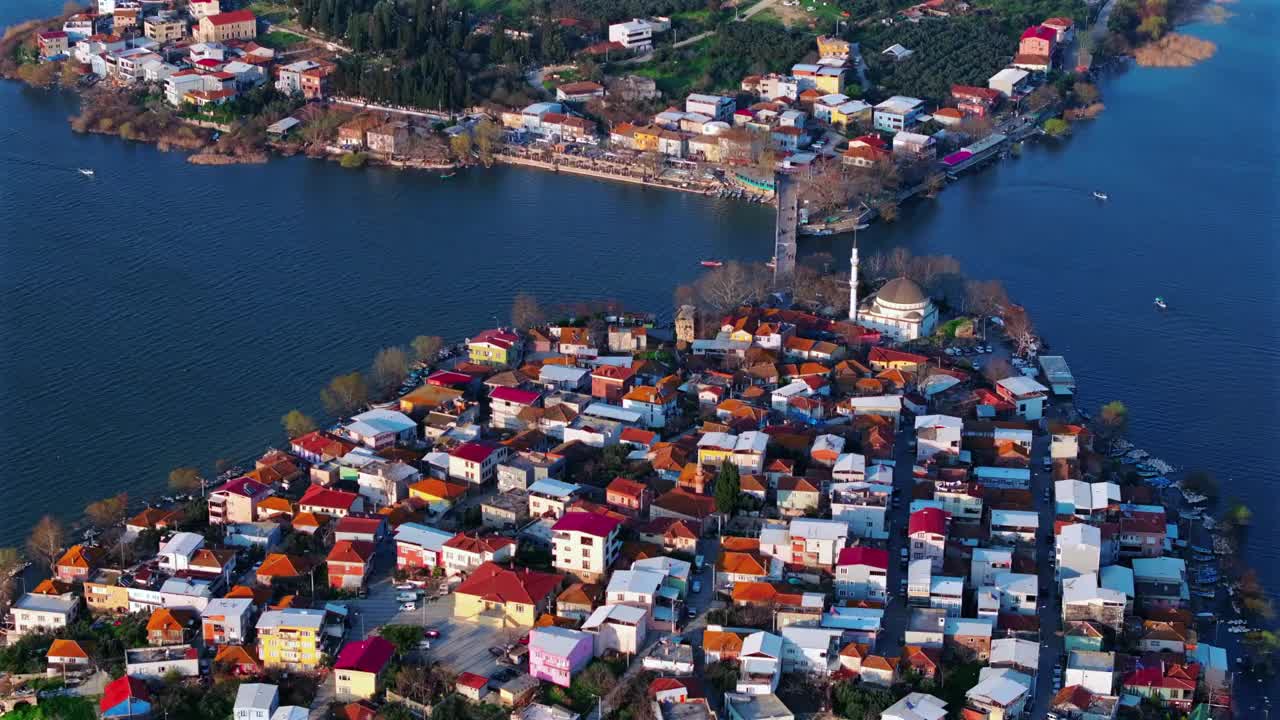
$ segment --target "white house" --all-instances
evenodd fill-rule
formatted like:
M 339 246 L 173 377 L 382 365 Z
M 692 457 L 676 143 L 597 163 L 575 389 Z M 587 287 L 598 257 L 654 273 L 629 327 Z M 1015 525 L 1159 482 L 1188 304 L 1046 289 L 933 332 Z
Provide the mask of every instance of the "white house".
M 845 522 L 836 520 L 797 518 L 792 520 L 788 529 L 792 554 L 792 561 L 806 565 L 830 568 L 835 565 L 838 555 L 846 547 L 849 528 Z
M 859 546 L 841 549 L 836 565 L 834 585 L 837 597 L 844 599 L 885 602 L 887 590 L 888 552 L 883 549 Z
M 868 539 L 888 539 L 888 530 L 886 520 L 890 495 L 892 490 L 892 486 L 863 482 L 834 483 L 830 489 L 830 498 L 832 518 L 847 524 L 853 537 Z
M 552 528 L 554 565 L 557 571 L 571 575 L 585 582 L 593 582 L 603 577 L 616 559 L 621 548 L 619 536 L 620 521 L 612 517 L 588 512 L 572 512 L 562 516 Z
M 996 386 L 997 394 L 1015 404 L 1015 413 L 1024 420 L 1031 421 L 1040 420 L 1043 416 L 1043 407 L 1049 389 L 1032 378 L 1022 375 L 1017 375 L 997 381 Z
M 594 651 L 597 657 L 610 650 L 633 655 L 645 646 L 646 631 L 648 624 L 648 609 L 639 606 L 616 604 L 606 604 L 596 609 L 583 624 L 581 630 L 594 636 Z
M 1115 655 L 1111 652 L 1074 650 L 1069 653 L 1066 669 L 1065 685 L 1081 685 L 1091 692 L 1103 695 L 1113 695 L 1115 688 Z
M 29 633 L 55 631 L 68 625 L 75 618 L 79 604 L 79 599 L 69 595 L 49 595 L 26 593 L 11 607 L 10 614 L 13 621 L 13 629 L 9 631 L 8 640 L 12 642 Z
M 279 706 L 279 700 L 278 689 L 276 685 L 261 683 L 241 683 L 238 688 L 233 711 L 233 720 L 271 720 L 273 714 Z
M 609 41 L 618 43 L 628 50 L 643 53 L 652 49 L 653 28 L 648 22 L 638 19 L 634 19 L 625 22 L 609 25 Z
M 1004 548 L 974 548 L 971 554 L 970 583 L 974 588 L 993 586 L 995 574 L 1002 572 L 1012 572 L 1012 551 Z
M 900 699 L 894 704 L 882 711 L 880 715 L 880 720 L 943 720 L 947 714 L 945 701 L 928 694 L 919 692 L 913 692 Z
M 357 415 L 343 429 L 345 434 L 352 440 L 368 447 L 376 449 L 393 445 L 399 442 L 409 443 L 416 439 L 417 424 L 413 419 L 397 411 L 385 409 L 373 409 Z
M 994 586 L 999 594 L 1001 611 L 1024 615 L 1035 615 L 1037 611 L 1038 587 L 1037 575 L 1007 572 L 996 573 L 993 579 Z
M 837 629 L 804 627 L 797 625 L 789 625 L 781 629 L 782 641 L 782 666 L 784 672 L 795 672 L 807 674 L 827 675 L 837 668 L 840 646 L 838 642 L 843 634 L 842 630 Z
M 739 678 L 735 691 L 751 695 L 767 695 L 776 691 L 782 670 L 783 660 L 783 641 L 781 637 L 767 632 L 753 632 L 743 639 L 742 648 L 739 654 Z
M 993 509 L 990 514 L 990 540 L 1013 545 L 1019 543 L 1034 544 L 1039 522 L 1039 514 L 1031 511 Z
M 916 417 L 915 426 L 917 445 L 916 460 L 923 463 L 938 455 L 950 458 L 958 457 L 961 449 L 962 419 L 945 415 L 925 415 Z
M 178 532 L 169 538 L 159 549 L 157 555 L 160 567 L 171 572 L 188 569 L 191 558 L 196 552 L 204 546 L 205 540 L 204 536 L 189 532 Z
M 1074 578 L 1087 573 L 1098 573 L 1101 566 L 1101 532 L 1097 526 L 1080 523 L 1063 526 L 1057 537 L 1055 555 L 1058 579 Z

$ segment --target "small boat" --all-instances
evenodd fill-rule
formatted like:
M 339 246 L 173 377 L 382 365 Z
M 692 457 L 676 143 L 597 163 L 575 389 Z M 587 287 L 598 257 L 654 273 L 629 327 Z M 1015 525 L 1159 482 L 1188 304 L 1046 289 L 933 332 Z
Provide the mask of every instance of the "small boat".
M 700 261 L 700 265 L 703 267 L 712 268 L 717 268 L 722 267 L 724 263 L 721 261 L 713 259 L 705 259 Z
M 869 228 L 870 224 L 868 223 L 862 223 L 855 226 L 854 230 L 860 231 Z
M 78 171 L 81 174 L 88 177 L 92 177 L 95 175 L 95 171 L 91 169 L 79 168 Z
M 776 261 L 776 256 L 772 256 L 770 260 L 765 263 L 765 266 L 770 269 L 776 269 L 777 262 Z
M 1157 296 L 1153 301 L 1154 306 L 1162 310 L 1167 309 L 1167 303 L 1162 299 L 1164 298 Z
M 1093 191 L 1092 195 L 1096 199 L 1103 201 L 1105 201 L 1109 199 L 1108 195 L 1104 192 L 1098 191 Z
M 456 171 L 451 171 L 440 175 L 440 179 L 448 179 L 453 177 L 457 174 Z

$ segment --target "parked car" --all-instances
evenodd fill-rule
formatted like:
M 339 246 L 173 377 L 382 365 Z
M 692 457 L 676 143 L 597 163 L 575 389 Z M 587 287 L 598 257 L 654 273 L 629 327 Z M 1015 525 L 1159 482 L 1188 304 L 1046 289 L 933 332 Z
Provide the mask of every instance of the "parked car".
M 440 631 L 432 627 L 423 627 L 423 633 L 424 637 L 432 639 L 439 638 L 440 636 Z
M 412 611 L 416 610 L 416 602 L 403 602 L 400 606 L 401 611 Z
M 505 655 L 506 651 L 504 648 L 496 646 L 492 646 L 488 648 L 489 654 L 495 657 L 500 657 Z
M 693 580 L 691 586 L 692 592 L 696 594 L 701 592 L 702 585 L 700 580 Z

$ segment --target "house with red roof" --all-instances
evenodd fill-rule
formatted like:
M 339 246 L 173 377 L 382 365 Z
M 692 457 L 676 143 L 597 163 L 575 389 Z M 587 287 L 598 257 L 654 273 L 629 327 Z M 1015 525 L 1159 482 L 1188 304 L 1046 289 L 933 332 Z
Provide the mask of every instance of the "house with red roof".
M 69 37 L 67 33 L 62 31 L 37 32 L 37 40 L 41 59 L 47 60 L 68 54 L 69 49 Z
M 652 501 L 652 490 L 645 483 L 617 476 L 606 488 L 606 504 L 627 514 L 642 516 L 646 514 L 649 506 Z
M 617 558 L 621 548 L 619 533 L 621 522 L 614 518 L 589 512 L 571 512 L 562 516 L 552 527 L 554 566 L 557 570 L 584 582 L 595 582 L 603 578 Z
M 460 695 L 474 702 L 480 702 L 488 691 L 488 678 L 471 672 L 463 672 L 457 676 L 455 684 L 455 691 Z
M 310 513 L 338 518 L 344 517 L 352 513 L 359 513 L 364 511 L 364 504 L 363 497 L 356 493 L 327 488 L 313 484 L 305 491 L 298 504 L 299 513 Z
M 997 106 L 1002 96 L 999 91 L 991 88 L 956 84 L 951 86 L 951 95 L 959 110 L 967 115 L 986 116 Z
M 257 18 L 250 10 L 238 10 L 201 17 L 193 33 L 193 39 L 197 42 L 211 43 L 215 42 L 222 43 L 232 40 L 250 40 L 255 38 L 257 34 Z
M 152 710 L 151 696 L 145 682 L 139 678 L 125 675 L 105 685 L 99 704 L 101 718 L 113 720 L 141 719 L 150 717 Z
M 538 407 L 542 401 L 542 396 L 540 392 L 512 387 L 495 387 L 489 393 L 491 416 L 490 425 L 495 428 L 516 430 L 524 428 L 524 424 L 519 418 L 520 413 L 528 408 Z
M 1021 35 L 1017 52 L 1012 63 L 1014 67 L 1026 70 L 1046 72 L 1052 68 L 1052 56 L 1057 44 L 1057 32 L 1053 29 L 1040 25 L 1028 27 Z
M 834 587 L 838 597 L 843 599 L 885 602 L 887 591 L 887 571 L 889 562 L 888 551 L 883 549 L 864 546 L 844 548 L 840 551 L 836 564 Z
M 700 529 L 698 524 L 687 520 L 670 517 L 662 517 L 653 519 L 636 529 L 641 541 L 662 546 L 665 549 L 691 553 L 696 552 L 697 545 Z
M 485 441 L 470 441 L 459 445 L 450 452 L 449 461 L 449 476 L 475 485 L 487 484 L 496 477 L 497 466 L 507 458 L 509 451 L 507 446 Z
M 591 395 L 610 404 L 620 404 L 622 399 L 631 389 L 635 383 L 635 371 L 629 367 L 609 365 L 603 365 L 593 370 L 591 377 Z
M 78 641 L 66 639 L 54 639 L 51 644 L 47 653 L 46 674 L 52 677 L 77 677 L 83 674 L 88 674 L 92 669 L 92 663 L 88 653 L 84 646 Z
M 305 461 L 313 464 L 317 464 L 342 457 L 354 449 L 356 444 L 332 436 L 319 431 L 315 431 L 290 440 L 290 452 Z
M 240 477 L 230 481 L 210 494 L 208 500 L 209 523 L 213 525 L 251 523 L 258 519 L 258 504 L 271 495 L 271 489 L 262 483 L 248 477 Z
M 472 571 L 485 563 L 498 563 L 508 561 L 514 553 L 516 543 L 510 538 L 499 536 L 482 536 L 459 533 L 443 544 L 443 557 L 446 573 L 450 576 L 463 575 Z
M 1146 666 L 1142 666 L 1125 676 L 1122 681 L 1122 688 L 1127 693 L 1152 699 L 1158 703 L 1184 712 L 1190 710 L 1194 699 L 1200 672 L 1199 664 L 1194 662 L 1185 664 L 1159 661 Z
M 559 591 L 563 581 L 562 576 L 523 569 L 509 569 L 492 562 L 486 562 L 475 570 L 455 591 L 454 617 L 504 627 L 510 624 L 532 627 L 538 617 L 549 609 L 551 602 Z
M 93 569 L 99 566 L 100 558 L 100 553 L 97 549 L 79 544 L 70 547 L 57 561 L 54 567 L 54 575 L 58 580 L 68 583 L 81 582 L 87 580 Z
M 713 525 L 713 517 L 716 512 L 715 501 L 713 497 L 695 494 L 680 488 L 677 488 L 655 498 L 649 510 L 653 518 L 671 518 L 691 521 L 701 532 Z
M 471 362 L 481 365 L 502 367 L 509 366 L 518 366 L 523 355 L 523 340 L 515 331 L 503 328 L 485 330 L 467 341 L 468 355 Z
M 348 540 L 353 541 L 361 541 L 376 544 L 389 534 L 387 519 L 381 515 L 349 515 L 339 519 L 334 529 L 334 541 Z
M 910 556 L 911 561 L 926 559 L 930 560 L 933 574 L 942 571 L 950 514 L 942 510 L 930 507 L 911 513 L 908 525 L 908 533 Z
M 370 570 L 375 548 L 374 543 L 362 541 L 340 540 L 334 544 L 326 559 L 330 587 L 335 589 L 356 590 L 362 588 Z
M 347 643 L 338 654 L 334 664 L 334 679 L 336 696 L 340 699 L 372 699 L 381 689 L 383 673 L 389 664 L 395 652 L 395 646 L 383 637 L 375 635 L 364 640 Z

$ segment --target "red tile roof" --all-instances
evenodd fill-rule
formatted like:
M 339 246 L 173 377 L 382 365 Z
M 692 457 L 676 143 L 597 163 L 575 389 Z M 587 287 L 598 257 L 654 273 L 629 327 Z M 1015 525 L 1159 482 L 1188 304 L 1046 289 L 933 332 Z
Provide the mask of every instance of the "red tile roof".
M 951 514 L 936 508 L 925 508 L 909 515 L 909 535 L 913 535 L 919 532 L 925 532 L 938 535 L 945 535 L 947 522 Z
M 526 405 L 531 405 L 537 401 L 540 397 L 540 392 L 524 390 L 508 387 L 497 387 L 490 391 L 490 398 L 496 400 Z
M 621 523 L 613 518 L 588 512 L 577 512 L 573 513 L 567 513 L 558 520 L 552 528 L 553 531 L 573 532 L 580 532 L 598 537 L 607 538 Z
M 1046 27 L 1042 25 L 1028 27 L 1022 34 L 1020 39 L 1036 38 L 1045 40 L 1052 42 L 1056 40 L 1056 32 L 1051 28 Z
M 107 684 L 100 702 L 100 710 L 105 713 L 128 699 L 135 699 L 150 702 L 150 695 L 145 683 L 141 679 L 125 675 Z
M 426 383 L 432 385 L 450 387 L 458 385 L 468 385 L 472 380 L 471 376 L 462 373 L 450 371 L 440 370 L 429 375 L 426 379 Z
M 359 498 L 359 494 L 326 488 L 316 485 L 310 485 L 299 501 L 299 506 L 315 506 L 336 509 L 349 510 Z
M 470 344 L 487 343 L 506 349 L 510 348 L 519 343 L 520 338 L 517 334 L 501 329 L 491 329 L 482 332 L 470 339 Z
M 487 442 L 475 441 L 461 444 L 451 452 L 451 456 L 460 458 L 470 462 L 483 463 L 492 453 L 498 449 L 498 446 Z
M 207 16 L 210 23 L 216 26 L 226 25 L 247 22 L 251 22 L 256 20 L 255 14 L 248 10 L 239 10 Z
M 228 482 L 220 488 L 216 489 L 213 494 L 231 494 L 240 495 L 246 497 L 254 497 L 267 490 L 266 486 L 248 477 L 239 477 Z
M 838 558 L 837 565 L 841 566 L 856 565 L 865 565 L 888 570 L 888 550 L 868 547 L 850 547 L 841 549 Z
M 374 517 L 372 518 L 353 516 L 348 515 L 340 519 L 335 527 L 335 533 L 349 533 L 372 534 L 379 532 L 382 529 L 385 519 L 381 517 Z
M 372 542 L 364 541 L 341 540 L 336 543 L 330 551 L 327 557 L 327 561 L 358 564 L 364 564 L 373 556 L 375 548 Z
M 492 562 L 486 562 L 476 569 L 469 578 L 459 585 L 455 593 L 481 597 L 487 601 L 500 603 L 511 602 L 523 604 L 535 604 L 544 599 L 560 585 L 562 578 L 558 575 L 536 572 L 525 569 L 517 571 L 504 568 Z
M 492 553 L 514 543 L 510 538 L 498 536 L 471 536 L 464 533 L 459 533 L 445 542 L 444 546 L 475 554 Z
M 468 672 L 464 672 L 457 676 L 456 683 L 461 686 L 471 688 L 477 690 L 481 690 L 485 688 L 489 680 L 483 676 Z
M 380 636 L 374 636 L 362 641 L 351 642 L 344 646 L 336 659 L 334 667 L 339 670 L 351 670 L 369 673 L 379 673 L 384 669 L 394 653 L 395 649 L 391 642 Z

